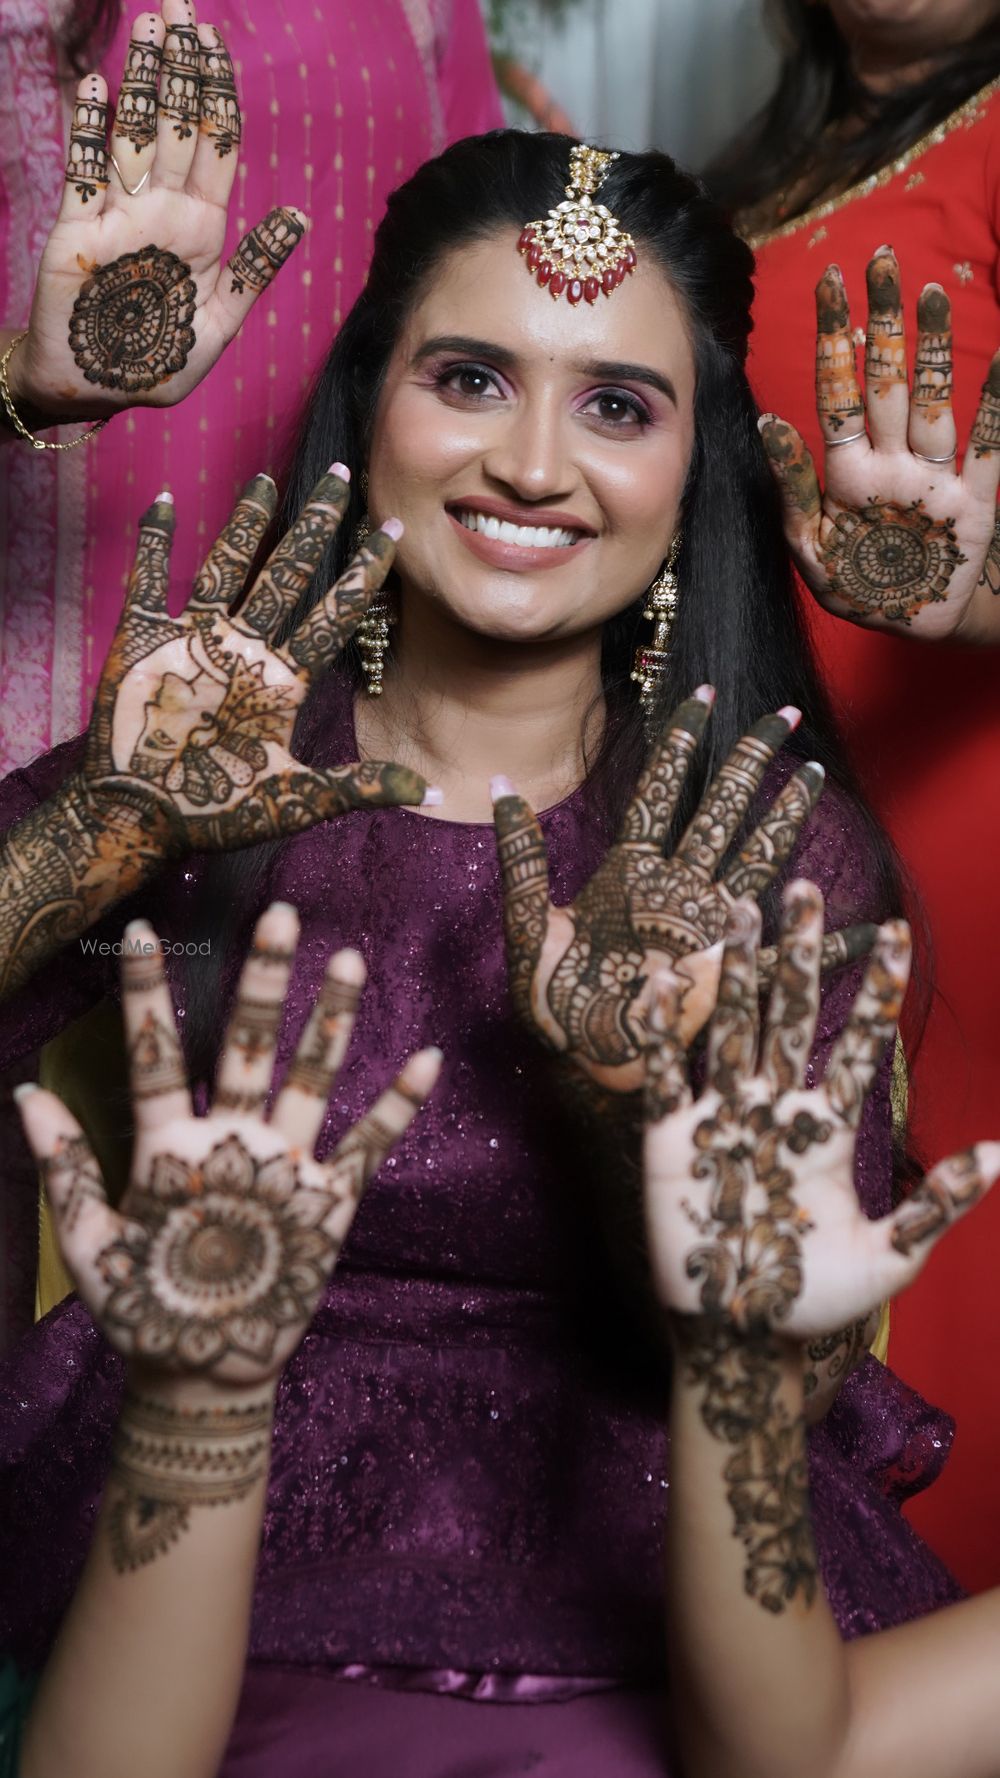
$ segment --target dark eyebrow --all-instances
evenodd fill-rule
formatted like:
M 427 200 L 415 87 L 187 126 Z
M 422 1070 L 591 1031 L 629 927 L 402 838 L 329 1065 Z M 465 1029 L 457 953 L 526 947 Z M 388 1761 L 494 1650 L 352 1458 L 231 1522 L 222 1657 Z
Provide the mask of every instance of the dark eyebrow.
M 513 368 L 517 362 L 517 355 L 511 350 L 485 340 L 459 335 L 434 336 L 425 342 L 414 355 L 412 362 L 416 365 L 441 352 L 452 352 L 475 359 L 485 359 L 502 368 Z
M 669 377 L 643 364 L 611 361 L 590 361 L 573 365 L 573 369 L 590 380 L 613 383 L 632 382 L 656 389 L 676 407 L 678 403 L 675 387 Z M 412 362 L 416 365 L 441 352 L 452 352 L 475 359 L 484 359 L 504 369 L 514 369 L 519 361 L 516 352 L 492 342 L 463 335 L 446 335 L 432 337 L 417 349 Z
M 629 382 L 638 383 L 655 389 L 661 393 L 676 407 L 678 403 L 675 387 L 669 377 L 646 366 L 636 363 L 605 361 L 591 361 L 573 366 L 584 376 L 602 382 Z

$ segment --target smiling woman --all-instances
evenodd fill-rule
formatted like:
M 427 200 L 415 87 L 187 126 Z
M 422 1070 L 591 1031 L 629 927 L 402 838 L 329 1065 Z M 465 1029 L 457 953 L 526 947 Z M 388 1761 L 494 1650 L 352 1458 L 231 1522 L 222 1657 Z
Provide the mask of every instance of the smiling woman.
M 620 156 L 599 195 L 635 244 L 632 275 L 574 308 L 524 274 L 521 233 L 564 195 L 570 143 L 509 132 L 459 143 L 394 193 L 377 235 L 368 283 L 336 339 L 306 412 L 286 494 L 287 535 L 242 606 L 232 596 L 266 526 L 275 490 L 259 477 L 177 621 L 157 616 L 158 573 L 135 579 L 129 643 L 108 663 L 87 748 L 51 759 L 5 787 L 11 872 L 63 884 L 67 822 L 95 868 L 143 891 L 155 865 L 193 847 L 249 850 L 167 871 L 156 895 L 159 932 L 214 940 L 212 957 L 175 990 L 193 1079 L 214 1073 L 221 1017 L 258 908 L 273 898 L 299 906 L 302 937 L 275 1055 L 284 1068 L 331 949 L 361 949 L 370 966 L 361 1045 L 342 1073 L 318 1154 L 407 1051 L 437 1041 L 446 1052 L 440 1087 L 359 1209 L 336 1276 L 280 1389 L 246 1688 L 224 1778 L 273 1772 L 277 1737 L 287 1778 L 364 1763 L 370 1778 L 431 1778 L 483 1769 L 624 1778 L 664 1774 L 661 1548 L 668 1482 L 663 1372 L 654 1336 L 643 1343 L 643 1276 L 635 1277 L 639 1124 L 652 974 L 665 957 L 686 977 L 681 1029 L 690 1038 L 733 898 L 752 893 L 769 913 L 788 858 L 823 890 L 830 927 L 886 916 L 898 902 L 890 851 L 852 790 L 797 622 L 780 516 L 743 367 L 750 324 L 752 256 L 696 184 L 660 155 Z M 12 1577 L 0 1637 L 29 1665 L 39 1662 L 77 1581 L 81 1523 L 102 1488 L 123 1376 L 77 1302 L 50 1313 L 0 1387 L 0 1563 Z M 868 1358 L 812 1438 L 817 1543 L 841 1626 L 848 1635 L 918 1615 L 955 1595 L 955 1586 L 899 1515 L 898 1450 L 919 1485 L 940 1464 L 948 1426 Z M 160 699 L 148 651 L 171 624 L 172 697 L 252 662 L 265 698 L 284 684 L 300 710 L 291 760 L 285 719 L 259 770 L 247 746 L 254 724 L 209 725 L 223 780 L 173 771 L 154 783 L 114 747 Z M 2 1029 L 9 1054 L 53 1030 L 101 987 L 69 953 L 11 997 Z M 644 714 L 631 674 L 650 585 L 675 562 L 680 594 L 648 761 Z M 860 1126 L 856 1186 L 870 1215 L 890 1208 L 889 1086 L 883 1069 Z M 379 698 L 366 697 L 363 649 L 317 677 L 387 575 L 393 641 Z M 815 1054 L 825 1056 L 848 1014 L 858 976 L 845 968 L 826 981 Z M 95 901 L 90 870 L 71 917 L 90 925 L 123 887 Z M 850 1328 L 825 1348 L 830 1376 L 864 1343 Z M 165 550 L 171 515 L 154 507 L 142 533 Z M 103 797 L 144 854 L 100 827 Z M 361 521 L 378 528 L 348 566 Z M 427 778 L 445 793 L 415 809 L 415 803 Z M 830 1398 L 817 1360 L 813 1401 Z

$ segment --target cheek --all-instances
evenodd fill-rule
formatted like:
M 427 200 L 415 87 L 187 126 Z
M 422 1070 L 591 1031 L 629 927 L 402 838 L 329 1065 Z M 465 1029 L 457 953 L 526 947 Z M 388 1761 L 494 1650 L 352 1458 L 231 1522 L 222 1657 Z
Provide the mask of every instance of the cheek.
M 455 412 L 443 404 L 429 400 L 425 391 L 402 389 L 396 393 L 376 429 L 369 467 L 370 482 L 382 489 L 419 497 L 420 491 L 435 486 L 484 450 L 486 426 L 481 416 Z

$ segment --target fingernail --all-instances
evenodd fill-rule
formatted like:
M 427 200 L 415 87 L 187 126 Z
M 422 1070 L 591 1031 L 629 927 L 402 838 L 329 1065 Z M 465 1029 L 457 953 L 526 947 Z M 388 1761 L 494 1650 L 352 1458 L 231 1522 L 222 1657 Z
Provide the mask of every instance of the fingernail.
M 282 900 L 276 900 L 268 905 L 267 913 L 277 912 L 286 912 L 294 914 L 298 912 L 292 903 Z
M 772 413 L 764 413 L 759 416 L 757 422 L 758 430 L 762 432 L 765 427 L 775 422 L 777 418 L 776 414 Z
M 714 704 L 716 697 L 716 689 L 710 684 L 703 684 L 696 688 L 693 694 L 694 698 L 706 704 L 711 708 Z
M 444 792 L 440 787 L 428 786 L 425 792 L 420 807 L 441 807 L 444 802 Z
M 873 258 L 877 258 L 883 255 L 895 253 L 891 244 L 884 244 L 877 248 L 872 256 Z
M 39 1083 L 31 1081 L 28 1081 L 17 1084 L 12 1090 L 12 1096 L 15 1102 L 19 1103 L 29 1095 L 34 1093 L 40 1090 Z
M 174 495 L 168 490 L 164 490 L 157 494 L 155 498 L 155 503 L 161 503 L 174 504 Z
M 802 714 L 801 710 L 793 706 L 784 706 L 776 713 L 788 723 L 790 730 L 794 730 L 799 724 L 801 720 Z
M 126 924 L 123 936 L 128 939 L 151 933 L 152 929 L 148 920 L 137 917 Z
M 437 1046 L 428 1046 L 424 1054 L 440 1062 L 443 1060 L 443 1050 Z
M 930 281 L 924 287 L 924 291 L 933 290 L 946 295 L 943 285 L 935 281 Z
M 490 792 L 491 798 L 494 803 L 504 797 L 516 794 L 514 786 L 506 776 L 496 775 L 490 779 Z
M 398 542 L 404 532 L 403 522 L 392 516 L 381 524 L 380 529 L 394 541 Z
M 335 475 L 346 482 L 351 481 L 351 471 L 346 465 L 338 461 L 330 465 L 328 473 Z
M 825 780 L 826 774 L 825 767 L 819 762 L 815 760 L 811 760 L 806 763 L 806 769 L 810 770 L 820 778 Z

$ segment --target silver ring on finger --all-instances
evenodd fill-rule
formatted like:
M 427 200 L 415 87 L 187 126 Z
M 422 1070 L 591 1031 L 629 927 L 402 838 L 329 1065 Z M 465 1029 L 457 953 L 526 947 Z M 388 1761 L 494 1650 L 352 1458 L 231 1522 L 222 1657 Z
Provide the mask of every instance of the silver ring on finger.
M 923 461 L 930 464 L 945 464 L 954 461 L 957 456 L 957 445 L 948 455 L 938 456 L 931 456 L 921 452 L 910 446 L 911 454 Z
M 863 428 L 853 434 L 840 438 L 826 440 L 826 449 L 837 448 L 867 437 L 866 429 Z
M 151 168 L 147 168 L 139 181 L 134 187 L 130 187 L 127 183 L 115 155 L 111 152 L 110 157 L 112 165 L 118 177 L 123 189 L 128 196 L 133 197 L 141 191 L 150 177 Z

